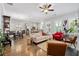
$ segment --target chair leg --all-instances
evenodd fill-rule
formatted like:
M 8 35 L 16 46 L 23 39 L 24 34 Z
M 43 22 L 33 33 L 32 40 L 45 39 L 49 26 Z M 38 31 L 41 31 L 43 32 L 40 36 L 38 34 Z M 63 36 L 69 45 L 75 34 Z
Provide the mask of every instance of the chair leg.
M 75 48 L 77 47 L 75 46 L 77 45 L 73 44 Z
M 75 42 L 74 46 L 76 49 L 77 42 Z

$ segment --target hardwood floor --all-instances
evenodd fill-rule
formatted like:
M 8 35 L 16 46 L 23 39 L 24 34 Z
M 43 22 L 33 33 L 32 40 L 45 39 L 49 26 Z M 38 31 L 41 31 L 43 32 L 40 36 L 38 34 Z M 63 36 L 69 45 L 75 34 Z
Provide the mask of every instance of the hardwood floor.
M 46 56 L 47 55 L 45 51 L 41 49 L 37 46 L 35 44 L 31 44 L 29 37 L 30 36 L 24 36 L 24 38 L 23 39 L 19 39 L 15 41 L 12 41 L 12 46 L 10 47 L 11 46 L 6 46 L 4 50 L 4 56 Z

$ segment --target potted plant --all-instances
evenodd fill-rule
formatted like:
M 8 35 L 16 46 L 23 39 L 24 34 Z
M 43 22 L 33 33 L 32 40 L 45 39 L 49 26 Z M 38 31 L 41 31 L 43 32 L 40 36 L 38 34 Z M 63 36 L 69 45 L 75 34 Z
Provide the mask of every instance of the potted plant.
M 4 48 L 2 43 L 2 39 L 3 41 L 4 39 L 1 29 L 0 30 L 0 55 L 3 55 Z

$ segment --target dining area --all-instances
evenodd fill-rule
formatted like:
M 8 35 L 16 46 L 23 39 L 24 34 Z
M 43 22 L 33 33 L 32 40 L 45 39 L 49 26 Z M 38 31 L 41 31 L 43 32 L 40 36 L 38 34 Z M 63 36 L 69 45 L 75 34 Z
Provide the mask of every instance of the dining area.
M 10 47 L 15 44 L 14 44 L 15 42 L 24 38 L 24 35 L 25 33 L 23 29 L 22 31 L 17 31 L 16 33 L 15 31 L 10 31 L 9 33 L 5 33 L 3 34 L 3 38 L 1 38 L 2 40 L 0 40 L 0 45 L 1 45 L 0 47 L 0 49 L 2 49 L 2 50 L 0 50 L 1 52 L 0 53 L 1 55 L 4 55 L 3 51 L 4 52 L 5 49 L 7 46 L 10 46 Z M 2 48 L 1 47 L 2 46 Z M 2 44 L 2 45 L 1 44 Z

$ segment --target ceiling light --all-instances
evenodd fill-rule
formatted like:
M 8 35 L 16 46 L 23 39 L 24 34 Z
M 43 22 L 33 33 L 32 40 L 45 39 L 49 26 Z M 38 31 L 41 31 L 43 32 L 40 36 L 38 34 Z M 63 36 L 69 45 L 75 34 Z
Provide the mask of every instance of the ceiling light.
M 43 11 L 47 14 L 48 12 L 47 8 L 46 10 Z
M 50 7 L 53 5 L 49 4 L 43 4 L 43 5 L 38 8 L 41 8 L 43 10 L 41 11 L 47 14 L 49 10 L 50 11 L 54 11 L 54 9 Z

